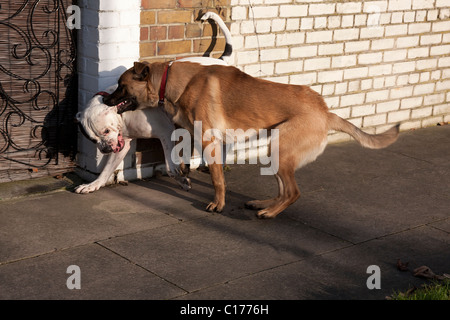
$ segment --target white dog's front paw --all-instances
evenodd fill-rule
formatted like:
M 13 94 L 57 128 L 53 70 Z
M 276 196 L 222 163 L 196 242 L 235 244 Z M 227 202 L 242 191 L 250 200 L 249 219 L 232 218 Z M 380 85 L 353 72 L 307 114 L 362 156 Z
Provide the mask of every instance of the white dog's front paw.
M 100 189 L 103 185 L 104 184 L 96 181 L 93 182 L 88 184 L 84 184 L 79 186 L 75 189 L 75 193 L 82 194 L 90 193 Z

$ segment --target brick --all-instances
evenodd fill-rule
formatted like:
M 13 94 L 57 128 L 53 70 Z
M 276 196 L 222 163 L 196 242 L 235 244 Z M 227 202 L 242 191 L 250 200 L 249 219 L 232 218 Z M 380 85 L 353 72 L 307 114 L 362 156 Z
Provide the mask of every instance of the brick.
M 198 24 L 188 24 L 187 23 L 185 33 L 186 31 L 186 37 L 189 38 L 196 38 L 202 36 L 202 30 L 201 26 Z M 208 24 L 206 25 L 205 23 L 204 27 L 205 29 L 208 25 L 210 29 L 210 25 Z M 204 34 L 206 36 L 205 32 L 203 32 L 203 36 Z
M 450 30 L 450 20 L 446 20 L 448 21 L 433 22 L 432 27 L 432 32 L 444 32 Z
M 332 3 L 328 3 L 324 4 L 310 4 L 309 6 L 309 10 L 308 14 L 311 15 L 326 15 L 333 14 L 335 11 L 335 7 L 336 5 Z
M 358 57 L 358 63 L 361 64 L 373 64 L 380 63 L 382 60 L 382 54 L 381 52 L 377 52 L 375 53 L 371 53 L 359 54 Z
M 344 72 L 344 78 L 345 80 L 352 79 L 367 77 L 369 68 L 367 67 L 359 67 L 361 68 L 345 69 Z
M 402 111 L 389 112 L 388 115 L 388 123 L 396 123 L 411 119 L 410 118 L 410 111 L 408 110 L 400 110 Z
M 312 32 L 307 32 L 306 37 L 306 42 L 309 43 L 326 42 L 330 42 L 332 38 L 332 31 L 314 31 Z
M 327 44 L 319 45 L 318 50 L 318 54 L 321 55 L 330 55 L 339 54 L 339 55 L 344 53 L 344 44 L 342 43 L 334 43 L 330 44 Z
M 431 28 L 431 23 L 411 23 L 413 24 L 408 24 L 408 34 L 417 34 L 429 32 Z
M 370 105 L 355 106 L 351 108 L 351 116 L 354 117 L 361 117 L 375 114 L 375 104 L 368 104 Z
M 377 103 L 376 108 L 376 112 L 379 113 L 389 112 L 391 111 L 398 110 L 400 105 L 400 100 L 393 100 L 385 102 Z
M 385 90 L 372 91 L 367 93 L 366 96 L 365 102 L 367 103 L 379 101 L 387 100 L 389 96 L 389 90 L 385 89 Z
M 176 7 L 177 1 L 178 0 L 142 0 L 141 5 L 143 9 L 168 9 Z
M 438 44 L 441 42 L 442 38 L 442 34 L 435 34 L 431 35 L 421 35 L 420 38 L 420 45 L 423 46 L 434 44 Z
M 430 83 L 426 84 L 420 84 L 415 86 L 414 88 L 413 95 L 421 95 L 433 93 L 434 91 L 435 84 L 433 83 Z
M 184 37 L 185 30 L 184 25 L 178 25 L 174 26 L 169 26 L 168 33 L 168 39 L 183 39 Z
M 308 6 L 306 5 L 281 5 L 280 8 L 280 17 L 304 17 L 308 15 Z
M 295 30 L 295 31 L 299 30 L 300 24 L 300 18 L 288 18 L 286 21 L 286 30 Z
M 351 29 L 345 29 L 335 30 L 334 33 L 333 37 L 334 41 L 356 40 L 359 38 L 359 28 L 353 28 Z
M 426 107 L 422 108 L 417 108 L 412 110 L 411 113 L 411 118 L 414 119 L 427 117 L 432 115 L 433 108 L 431 107 Z
M 362 4 L 359 2 L 348 2 L 346 3 L 338 3 L 336 8 L 336 12 L 342 14 L 359 13 L 361 12 Z
M 149 28 L 147 27 L 141 27 L 140 30 L 140 40 L 143 41 L 149 40 Z
M 367 116 L 363 117 L 363 127 L 377 126 L 378 125 L 385 124 L 386 122 L 386 114 L 379 114 L 375 115 Z
M 422 9 L 430 9 L 434 8 L 434 4 L 435 0 L 413 0 L 412 4 L 412 8 L 413 10 Z
M 153 11 L 141 11 L 140 16 L 140 24 L 142 25 L 155 24 L 156 22 L 156 13 Z
M 295 74 L 290 76 L 290 82 L 291 84 L 302 85 L 311 85 L 317 82 L 317 73 L 313 72 L 310 73 L 303 73 Z
M 267 33 L 271 31 L 272 20 L 259 20 L 257 21 L 256 22 L 256 32 L 259 33 Z
M 276 63 L 275 67 L 275 71 L 277 74 L 282 73 L 286 73 L 301 72 L 302 70 L 303 65 L 303 61 L 299 60 L 301 61 L 292 61 L 280 62 Z
M 429 48 L 427 47 L 420 47 L 416 48 L 408 49 L 408 53 L 407 55 L 408 59 L 414 59 L 420 57 L 428 57 L 429 55 Z
M 317 58 L 309 59 L 305 60 L 304 65 L 304 69 L 305 71 L 314 70 L 325 69 L 330 68 L 331 62 L 331 58 L 327 57 L 323 58 Z
M 303 30 L 308 30 L 313 29 L 314 18 L 302 18 L 301 20 L 301 24 L 300 29 Z
M 392 49 L 394 46 L 395 39 L 391 38 L 390 39 L 386 39 L 372 40 L 371 43 L 371 50 L 376 51 L 374 50 L 379 50 Z
M 140 57 L 146 57 L 155 56 L 156 54 L 156 44 L 155 42 L 151 43 L 142 43 L 141 41 L 140 46 Z
M 425 119 L 424 118 L 421 122 L 422 127 L 433 126 L 434 126 L 438 123 L 442 122 L 443 117 L 441 116 L 437 116 L 439 117 L 433 117 Z
M 247 19 L 247 8 L 243 6 L 236 6 L 232 8 L 231 15 L 231 19 L 234 20 L 243 20 Z
M 413 91 L 413 87 L 411 86 L 403 86 L 405 87 L 398 88 L 394 88 L 390 90 L 390 98 L 393 99 L 403 98 L 412 96 Z
M 364 3 L 363 12 L 368 13 L 376 13 L 385 12 L 387 8 L 387 0 L 383 0 L 385 1 L 365 1 Z
M 398 73 L 402 73 L 411 72 L 415 70 L 415 65 L 414 61 L 410 61 L 412 62 L 403 62 L 397 63 L 393 65 L 393 72 L 394 74 Z
M 311 45 L 313 46 L 303 46 L 299 47 L 291 48 L 290 55 L 291 58 L 310 57 L 316 56 L 317 54 L 317 48 L 319 48 L 315 45 Z
M 365 51 L 369 50 L 370 42 L 369 40 L 364 40 L 366 41 L 361 41 L 345 42 L 345 50 L 344 48 L 345 53 L 349 53 Z
M 386 37 L 391 36 L 406 35 L 408 30 L 408 25 L 406 24 L 403 24 L 399 25 L 389 25 L 385 27 L 385 35 Z
M 354 94 L 341 96 L 341 101 L 340 106 L 342 107 L 356 105 L 360 105 L 364 103 L 365 95 L 364 93 L 356 93 L 358 94 Z
M 201 7 L 202 5 L 202 0 L 179 0 L 177 1 L 178 7 L 183 8 L 190 8 Z
M 443 93 L 437 93 L 439 94 L 434 94 L 425 96 L 424 99 L 424 105 L 433 105 L 443 103 L 445 100 L 445 94 Z
M 332 71 L 322 71 L 318 73 L 318 82 L 321 83 L 340 82 L 342 81 L 343 75 L 343 70 L 334 70 Z
M 404 50 L 398 50 L 386 51 L 384 52 L 383 61 L 385 62 L 389 62 L 403 60 L 406 58 L 407 54 L 407 50 L 403 49 Z
M 263 35 L 249 36 L 245 37 L 245 48 L 250 48 L 269 47 L 274 46 L 275 42 L 275 35 L 273 34 L 265 34 L 267 35 Z
M 446 103 L 448 104 L 443 104 L 434 106 L 433 111 L 433 115 L 450 114 L 450 103 Z
M 240 52 L 237 52 L 237 61 L 238 65 L 249 64 L 258 62 L 259 56 L 259 51 L 244 51 Z
M 442 45 L 438 46 L 435 46 L 431 47 L 430 51 L 430 55 L 446 55 L 450 53 L 450 45 Z
M 389 0 L 388 7 L 388 11 L 406 10 L 410 10 L 411 8 L 411 0 Z
M 164 26 L 153 26 L 151 27 L 150 28 L 150 40 L 165 40 L 167 36 L 166 37 L 167 32 L 167 28 Z
M 383 37 L 384 33 L 384 27 L 380 26 L 372 26 L 374 27 L 361 28 L 360 31 L 360 39 L 371 38 L 379 38 Z
M 437 59 L 436 59 L 432 58 L 434 59 L 418 60 L 416 62 L 416 70 L 422 70 L 431 69 L 435 69 L 437 65 Z
M 305 32 L 296 32 L 292 33 L 285 33 L 277 35 L 276 42 L 276 46 L 291 45 L 300 44 L 304 43 L 305 36 Z
M 400 108 L 403 109 L 411 109 L 422 105 L 423 99 L 423 97 L 413 97 L 409 98 L 406 98 L 401 100 L 401 103 Z
M 249 11 L 249 17 L 250 19 L 255 18 L 276 18 L 278 15 L 278 6 L 264 6 L 260 7 L 253 7 L 253 9 Z
M 341 56 L 333 57 L 332 60 L 332 68 L 345 68 L 353 66 L 357 65 L 356 64 L 357 58 L 356 60 L 356 55 L 343 55 Z
M 278 60 L 287 59 L 288 58 L 289 50 L 288 48 L 278 48 L 274 49 L 269 49 L 261 50 L 261 61 L 274 61 Z
M 157 16 L 157 20 L 158 24 L 163 24 L 182 23 L 190 23 L 192 19 L 192 11 L 176 10 L 172 10 L 170 11 L 159 11 Z
M 191 41 L 187 40 L 182 40 L 184 41 L 178 41 L 158 42 L 157 45 L 157 54 L 160 55 L 171 55 L 191 52 Z
M 397 38 L 396 41 L 396 47 L 399 48 L 405 48 L 409 47 L 413 48 L 419 45 L 419 36 L 411 36 L 409 37 L 405 37 Z

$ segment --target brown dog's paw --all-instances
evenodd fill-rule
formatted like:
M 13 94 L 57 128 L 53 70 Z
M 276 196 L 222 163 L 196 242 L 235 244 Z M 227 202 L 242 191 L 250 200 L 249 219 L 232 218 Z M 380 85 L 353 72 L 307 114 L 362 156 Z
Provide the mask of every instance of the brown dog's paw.
M 257 217 L 261 219 L 272 219 L 276 217 L 278 215 L 270 210 L 264 209 L 257 212 Z
M 220 204 L 219 202 L 215 201 L 210 203 L 209 203 L 207 207 L 206 206 L 206 211 L 211 212 L 218 212 L 218 213 L 222 212 L 224 205 L 225 204 Z

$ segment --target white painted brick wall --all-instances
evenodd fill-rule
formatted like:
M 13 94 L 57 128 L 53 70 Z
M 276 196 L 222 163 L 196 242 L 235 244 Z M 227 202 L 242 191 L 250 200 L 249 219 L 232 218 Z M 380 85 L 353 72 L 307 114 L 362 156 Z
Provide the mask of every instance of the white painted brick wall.
M 322 94 L 332 111 L 370 132 L 377 132 L 401 121 L 403 130 L 431 125 L 450 120 L 450 2 L 446 0 L 403 0 L 343 1 L 321 0 L 310 1 L 296 0 L 233 0 L 231 29 L 240 31 L 234 36 L 243 38 L 244 45 L 235 49 L 235 65 L 252 75 L 284 83 L 307 85 Z M 346 135 L 335 134 L 329 138 L 333 141 L 341 139 Z
M 140 14 L 141 0 L 130 0 L 126 1 L 116 0 L 100 0 L 94 1 L 80 0 L 78 4 L 81 9 L 82 28 L 78 33 L 78 62 L 79 94 L 78 98 L 80 111 L 84 109 L 88 102 L 96 92 L 104 90 L 111 85 L 116 83 L 120 75 L 128 68 L 132 66 L 134 61 L 139 60 Z M 101 170 L 105 162 L 104 158 L 93 143 L 79 135 L 79 152 L 77 156 L 78 169 L 77 173 L 87 180 L 93 180 Z M 119 181 L 125 178 L 125 171 L 131 164 L 131 156 L 126 158 L 120 167 L 122 170 L 118 177 Z

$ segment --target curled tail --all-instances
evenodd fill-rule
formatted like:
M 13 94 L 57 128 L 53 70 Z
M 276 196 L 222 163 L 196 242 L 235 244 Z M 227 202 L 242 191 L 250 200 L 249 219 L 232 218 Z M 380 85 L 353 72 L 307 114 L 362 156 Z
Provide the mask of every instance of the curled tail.
M 384 148 L 390 145 L 396 141 L 398 137 L 399 131 L 399 124 L 380 134 L 369 134 L 364 132 L 358 128 L 348 121 L 332 113 L 328 113 L 328 123 L 329 129 L 331 129 L 339 131 L 344 132 L 350 135 L 364 147 L 373 149 L 377 149 Z
M 209 19 L 210 19 L 216 22 L 221 30 L 225 37 L 226 43 L 224 51 L 220 59 L 224 60 L 225 62 L 229 63 L 230 58 L 233 50 L 232 45 L 232 39 L 231 34 L 229 30 L 220 16 L 213 12 L 206 12 L 201 18 L 201 20 L 205 21 Z

